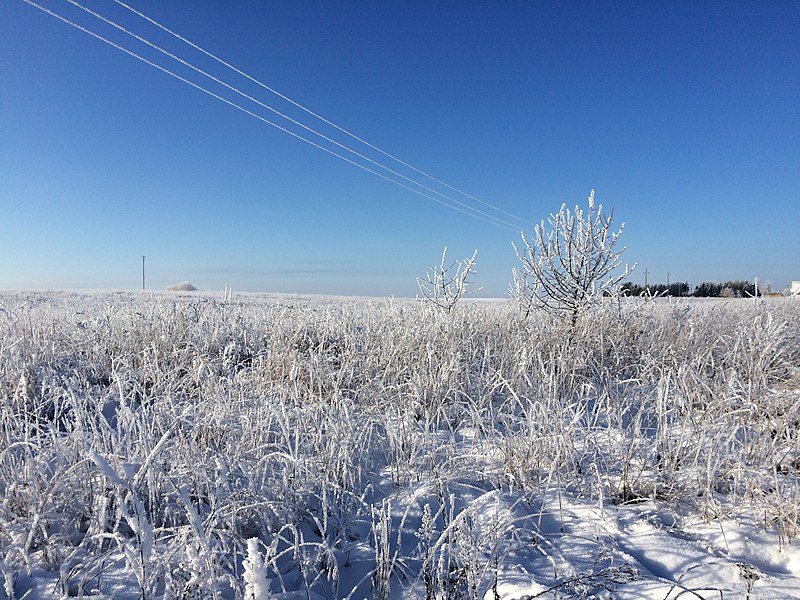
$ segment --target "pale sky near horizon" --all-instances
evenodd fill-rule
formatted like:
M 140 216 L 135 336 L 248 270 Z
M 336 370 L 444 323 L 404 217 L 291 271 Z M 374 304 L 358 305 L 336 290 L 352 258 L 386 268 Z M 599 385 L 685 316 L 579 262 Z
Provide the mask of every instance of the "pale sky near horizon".
M 157 289 L 187 279 L 199 288 L 282 292 L 414 296 L 417 278 L 439 260 L 444 245 L 454 260 L 478 250 L 476 283 L 484 296 L 504 296 L 516 258 L 510 243 L 519 239 L 519 229 L 567 205 L 584 204 L 589 191 L 624 224 L 625 260 L 640 263 L 630 280 L 656 282 L 743 279 L 769 281 L 777 291 L 800 277 L 800 5 L 796 2 L 188 2 L 130 0 L 127 4 L 284 95 L 407 164 L 398 163 L 223 66 L 112 0 L 76 1 L 260 101 L 375 161 L 371 163 L 319 137 L 314 142 L 424 194 L 416 194 L 295 138 L 92 37 L 21 0 L 0 3 L 0 289 L 141 287 L 141 255 L 147 255 L 148 285 Z M 148 47 L 65 0 L 35 0 L 44 7 L 297 134 L 314 135 Z M 484 212 L 477 219 L 424 196 L 473 212 Z M 453 187 L 428 179 L 408 164 Z

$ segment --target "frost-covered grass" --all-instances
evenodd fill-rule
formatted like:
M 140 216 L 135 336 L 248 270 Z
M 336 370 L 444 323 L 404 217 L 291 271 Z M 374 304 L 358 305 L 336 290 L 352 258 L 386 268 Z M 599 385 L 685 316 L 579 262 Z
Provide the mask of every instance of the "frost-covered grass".
M 424 598 L 683 597 L 800 598 L 800 445 L 800 301 L 627 302 L 599 307 L 571 328 L 540 313 L 524 320 L 505 302 L 467 302 L 449 314 L 409 301 L 239 295 L 231 301 L 196 294 L 4 292 L 0 302 L 0 598 L 98 597 L 131 598 Z

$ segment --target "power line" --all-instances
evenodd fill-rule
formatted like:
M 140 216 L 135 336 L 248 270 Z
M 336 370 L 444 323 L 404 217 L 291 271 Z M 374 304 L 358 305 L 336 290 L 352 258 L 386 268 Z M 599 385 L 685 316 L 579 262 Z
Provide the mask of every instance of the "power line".
M 457 188 L 435 177 L 368 142 L 357 135 L 329 120 L 271 87 L 227 62 L 146 15 L 130 6 L 121 0 L 113 0 L 118 4 L 219 63 L 282 99 L 348 136 L 404 166 L 453 191 L 516 220 L 520 221 L 528 227 L 535 223 L 508 212 Z
M 427 191 L 483 216 L 497 221 L 512 227 L 516 227 L 513 223 L 482 211 L 416 181 L 344 145 L 292 118 L 201 69 L 181 58 L 158 46 L 146 39 L 130 31 L 121 25 L 83 6 L 75 0 L 65 0 L 82 10 L 180 63 L 198 73 L 296 125 L 334 145 L 402 179 Z M 523 220 L 516 217 L 519 221 L 524 222 Z
M 449 208 L 499 227 L 515 232 L 519 230 L 509 223 L 465 205 L 467 210 L 452 205 L 440 199 L 408 186 L 354 161 L 265 118 L 221 96 L 118 44 L 72 21 L 61 15 L 38 4 L 32 0 L 22 0 L 26 3 L 97 39 L 166 74 L 269 125 L 316 148 L 363 170 L 423 197 Z

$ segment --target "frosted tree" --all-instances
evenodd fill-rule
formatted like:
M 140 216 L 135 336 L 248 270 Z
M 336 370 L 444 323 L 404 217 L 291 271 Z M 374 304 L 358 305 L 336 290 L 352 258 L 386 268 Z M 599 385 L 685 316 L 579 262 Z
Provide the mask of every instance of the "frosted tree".
M 523 231 L 521 236 L 524 247 L 520 248 L 511 242 L 522 265 L 513 269 L 513 282 L 510 288 L 511 298 L 518 302 L 526 317 L 534 307 L 540 307 L 552 313 L 563 313 L 569 315 L 572 327 L 576 324 L 579 314 L 595 300 L 604 295 L 614 295 L 618 290 L 618 284 L 635 268 L 626 265 L 622 272 L 616 272 L 622 265 L 621 256 L 625 248 L 615 248 L 624 228 L 624 223 L 614 232 L 613 225 L 613 211 L 607 216 L 603 215 L 602 205 L 596 205 L 593 189 L 588 198 L 588 211 L 584 212 L 578 205 L 572 212 L 564 203 L 558 212 L 549 216 L 548 221 L 550 228 L 546 230 L 544 220 L 534 227 L 535 242 L 530 244 Z

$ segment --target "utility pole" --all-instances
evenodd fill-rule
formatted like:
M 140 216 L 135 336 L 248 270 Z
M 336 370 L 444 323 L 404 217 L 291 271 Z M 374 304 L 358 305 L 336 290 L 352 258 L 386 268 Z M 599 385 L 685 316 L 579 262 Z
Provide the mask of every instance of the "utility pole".
M 646 267 L 644 270 L 644 286 L 646 290 L 648 287 L 648 270 Z
M 142 288 L 144 291 L 145 287 L 145 260 L 146 256 L 142 254 L 141 259 L 142 257 Z
M 668 288 L 669 288 L 670 282 L 670 274 L 671 273 L 667 272 L 666 279 L 666 283 Z

